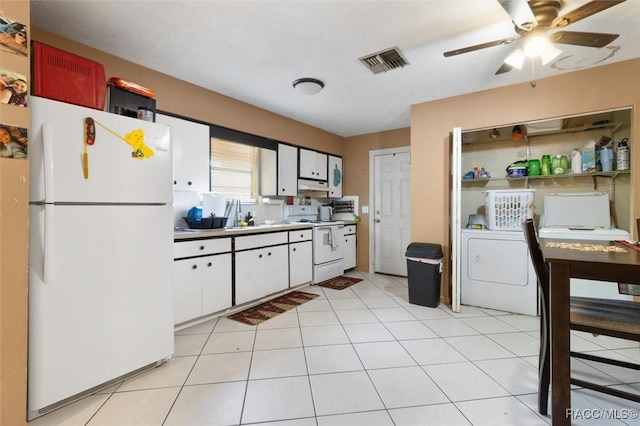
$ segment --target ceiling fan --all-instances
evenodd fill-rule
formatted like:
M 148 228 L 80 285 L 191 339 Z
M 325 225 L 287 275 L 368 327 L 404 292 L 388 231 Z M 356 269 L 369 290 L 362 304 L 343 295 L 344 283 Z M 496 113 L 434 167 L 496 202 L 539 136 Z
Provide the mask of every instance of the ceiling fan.
M 511 18 L 519 37 L 502 39 L 453 50 L 444 53 L 445 58 L 490 47 L 518 42 L 521 46 L 510 54 L 500 68 L 496 71 L 496 75 L 507 72 L 514 68 L 520 69 L 526 57 L 540 57 L 544 66 L 563 53 L 553 43 L 583 46 L 598 48 L 606 46 L 618 37 L 618 34 L 568 31 L 559 31 L 547 34 L 551 30 L 562 28 L 621 3 L 626 0 L 595 0 L 585 4 L 559 17 L 559 12 L 562 7 L 562 0 L 497 0 Z

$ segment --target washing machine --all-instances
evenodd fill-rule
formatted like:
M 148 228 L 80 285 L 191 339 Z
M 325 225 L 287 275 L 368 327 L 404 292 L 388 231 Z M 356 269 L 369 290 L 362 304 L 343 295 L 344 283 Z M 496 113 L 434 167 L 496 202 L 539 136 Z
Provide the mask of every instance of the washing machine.
M 481 229 L 462 229 L 461 234 L 461 304 L 470 305 L 528 315 L 538 315 L 538 300 L 537 277 L 530 258 L 525 238 L 522 231 L 501 231 Z
M 580 241 L 587 240 L 607 241 L 626 240 L 631 238 L 630 233 L 624 230 L 612 227 L 609 196 L 606 192 L 582 192 L 580 193 L 567 193 L 547 194 L 544 199 L 544 212 L 540 219 L 540 224 L 538 234 L 539 238 L 555 238 Z M 571 278 L 571 296 L 626 300 L 632 300 L 632 296 L 619 294 L 617 285 L 610 282 L 595 281 Z

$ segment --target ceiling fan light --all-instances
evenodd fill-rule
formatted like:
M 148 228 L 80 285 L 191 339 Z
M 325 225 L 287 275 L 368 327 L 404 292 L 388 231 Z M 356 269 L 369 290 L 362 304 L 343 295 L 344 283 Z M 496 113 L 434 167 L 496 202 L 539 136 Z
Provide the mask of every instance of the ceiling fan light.
M 527 57 L 531 57 L 531 58 L 540 56 L 549 44 L 548 38 L 542 34 L 536 34 L 530 37 L 529 37 L 524 47 L 524 53 Z
M 562 50 L 561 50 L 556 47 L 551 43 L 549 43 L 546 49 L 542 52 L 541 57 L 542 64 L 543 66 L 548 64 L 559 56 L 562 52 Z
M 522 50 L 523 49 L 517 49 L 509 55 L 505 60 L 504 62 L 513 67 L 517 69 L 521 69 L 525 59 L 525 56 Z

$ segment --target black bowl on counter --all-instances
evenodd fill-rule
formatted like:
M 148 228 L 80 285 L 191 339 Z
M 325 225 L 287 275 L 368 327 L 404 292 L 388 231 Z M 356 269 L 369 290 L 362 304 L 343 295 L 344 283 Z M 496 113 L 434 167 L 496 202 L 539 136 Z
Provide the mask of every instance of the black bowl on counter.
M 210 216 L 212 217 L 196 218 L 183 217 L 190 229 L 219 229 L 225 227 L 228 219 L 228 217 L 220 217 Z

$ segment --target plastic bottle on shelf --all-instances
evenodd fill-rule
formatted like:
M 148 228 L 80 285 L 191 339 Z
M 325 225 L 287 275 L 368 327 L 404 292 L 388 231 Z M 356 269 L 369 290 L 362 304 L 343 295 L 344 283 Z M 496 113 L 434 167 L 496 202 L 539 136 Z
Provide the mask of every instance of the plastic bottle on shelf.
M 582 171 L 582 154 L 580 150 L 578 149 L 573 149 L 571 155 L 571 165 L 572 173 L 581 173 Z
M 550 155 L 546 154 L 541 157 L 541 175 L 550 175 L 551 173 L 551 160 Z
M 550 175 L 551 173 L 551 162 L 550 155 L 546 154 L 542 156 L 541 163 L 541 175 Z
M 560 161 L 561 156 L 559 154 L 555 155 L 554 155 L 551 161 L 551 174 L 562 174 L 563 172 Z
M 617 170 L 627 170 L 630 168 L 628 138 L 624 138 L 618 142 L 616 157 L 616 165 Z

